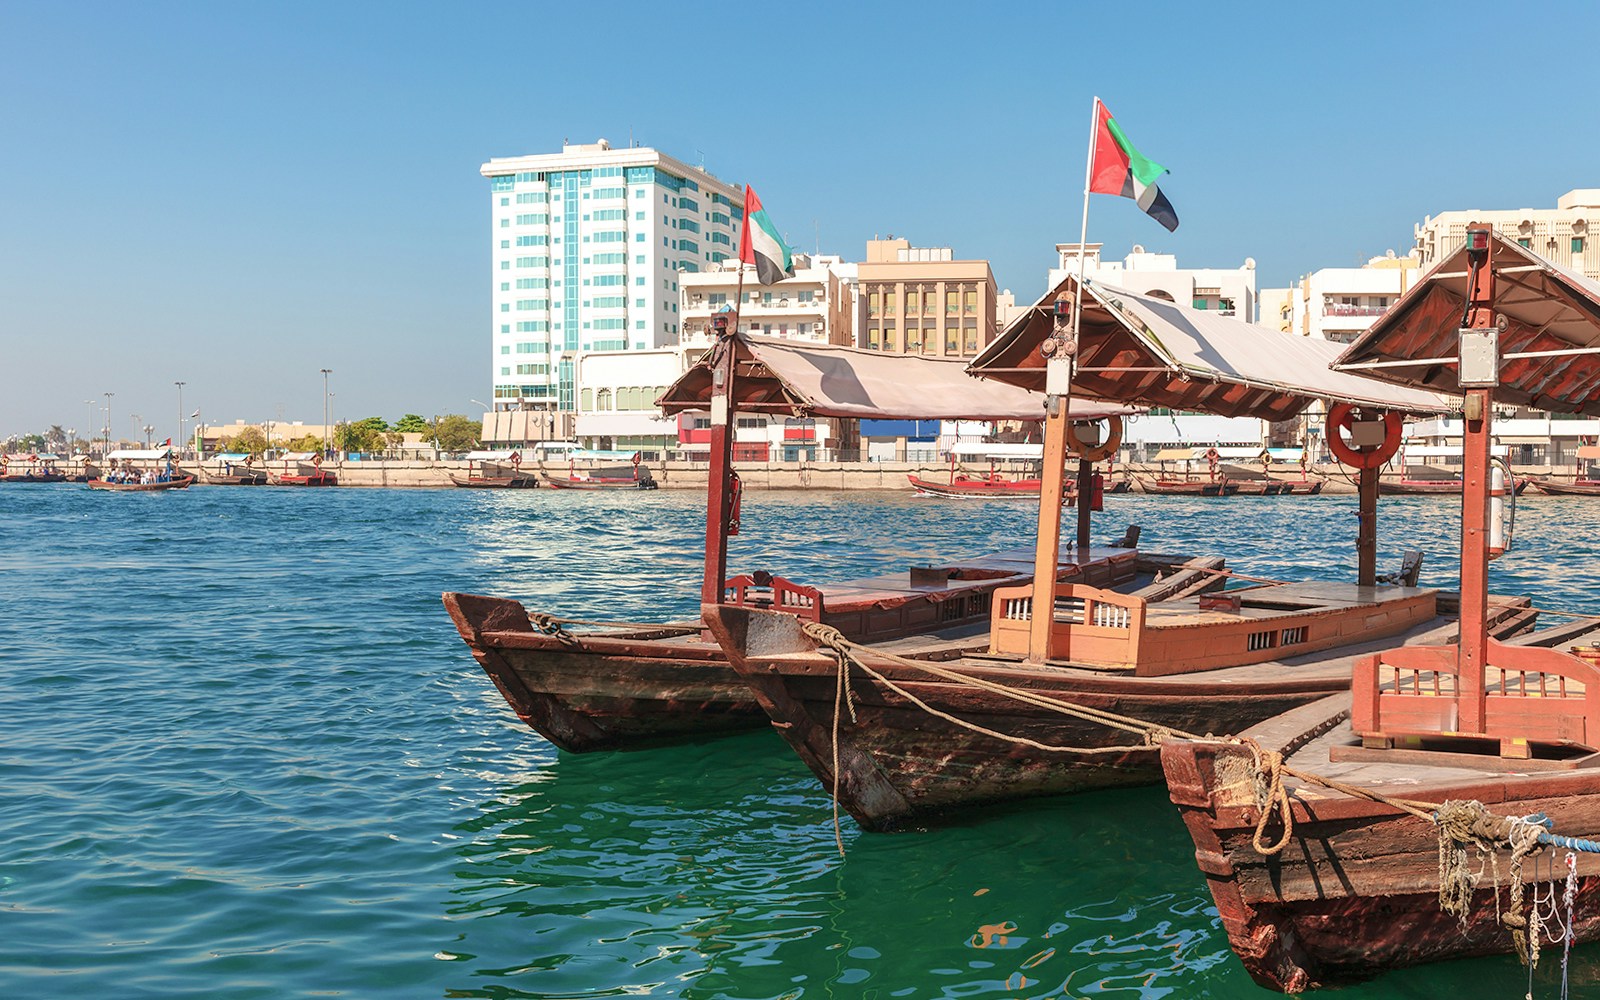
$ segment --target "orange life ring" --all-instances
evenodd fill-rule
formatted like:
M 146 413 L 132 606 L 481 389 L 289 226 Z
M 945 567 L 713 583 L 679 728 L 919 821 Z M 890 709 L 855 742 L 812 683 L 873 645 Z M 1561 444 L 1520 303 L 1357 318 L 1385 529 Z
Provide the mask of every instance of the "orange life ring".
M 1106 439 L 1097 446 L 1090 446 L 1076 436 L 1075 423 L 1068 423 L 1066 427 L 1066 444 L 1069 451 L 1081 459 L 1093 462 L 1103 461 L 1115 454 L 1123 438 L 1123 422 L 1121 417 L 1113 415 L 1107 418 L 1108 426 Z
M 1210 447 L 1205 454 L 1207 461 L 1212 465 L 1216 465 L 1220 460 L 1220 454 L 1215 447 Z
M 1389 411 L 1383 414 L 1385 432 L 1383 444 L 1371 451 L 1360 450 L 1345 441 L 1342 434 L 1348 432 L 1354 420 L 1355 407 L 1348 403 L 1341 402 L 1333 405 L 1329 410 L 1326 431 L 1327 444 L 1337 459 L 1346 466 L 1359 469 L 1375 469 L 1380 467 L 1396 454 L 1400 445 L 1403 427 L 1403 422 L 1398 414 Z
M 320 468 L 323 462 L 322 455 L 319 451 L 314 457 L 313 462 L 314 466 Z

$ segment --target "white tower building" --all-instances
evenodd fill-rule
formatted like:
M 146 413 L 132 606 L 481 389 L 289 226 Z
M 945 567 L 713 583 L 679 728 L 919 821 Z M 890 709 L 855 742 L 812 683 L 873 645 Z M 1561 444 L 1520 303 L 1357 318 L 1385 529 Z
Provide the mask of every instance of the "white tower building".
M 679 276 L 737 256 L 744 191 L 650 148 L 612 149 L 604 139 L 592 144 L 565 144 L 561 153 L 490 159 L 479 171 L 490 180 L 492 252 L 492 391 L 495 408 L 538 412 L 539 436 L 571 437 L 579 399 L 579 357 L 589 352 L 650 351 L 679 344 Z

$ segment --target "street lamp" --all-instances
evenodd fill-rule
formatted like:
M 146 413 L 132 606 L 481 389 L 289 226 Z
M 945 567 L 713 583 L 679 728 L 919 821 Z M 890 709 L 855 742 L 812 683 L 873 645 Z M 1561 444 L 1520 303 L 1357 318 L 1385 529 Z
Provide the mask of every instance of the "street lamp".
M 182 454 L 185 446 L 186 426 L 183 410 L 182 393 L 183 387 L 186 383 L 180 380 L 174 383 L 177 388 L 178 398 L 178 411 L 180 422 L 180 432 L 176 439 L 178 441 L 179 453 Z
M 114 394 L 110 392 L 103 393 L 106 401 L 105 406 L 105 423 L 106 451 L 108 455 L 111 450 L 111 400 Z
M 327 368 L 321 368 L 321 373 L 324 379 L 324 416 L 322 450 L 324 458 L 332 457 L 328 447 L 331 440 L 331 431 L 329 427 L 329 403 L 328 378 L 332 370 Z
M 143 428 L 146 439 L 146 447 L 148 451 L 152 446 L 153 425 L 146 424 Z

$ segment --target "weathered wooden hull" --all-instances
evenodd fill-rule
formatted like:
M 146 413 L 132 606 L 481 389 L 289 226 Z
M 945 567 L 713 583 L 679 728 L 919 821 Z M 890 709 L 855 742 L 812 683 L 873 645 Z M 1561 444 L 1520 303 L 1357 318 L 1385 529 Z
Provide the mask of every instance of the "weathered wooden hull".
M 1288 488 L 1291 484 L 1270 480 L 1230 480 L 1230 483 L 1237 486 L 1236 494 L 1240 496 L 1274 496 L 1291 492 Z
M 214 474 L 207 472 L 201 472 L 207 485 L 226 485 L 251 486 L 266 485 L 268 481 L 268 476 L 265 472 L 249 475 L 238 475 Z
M 615 479 L 611 478 L 602 479 L 596 478 L 585 479 L 568 477 L 556 477 L 544 473 L 545 483 L 550 487 L 556 489 L 585 490 L 651 490 L 659 488 L 654 480 Z
M 1186 481 L 1145 479 L 1141 477 L 1140 483 L 1144 492 L 1150 494 L 1216 498 L 1237 495 L 1240 484 L 1233 481 Z
M 1292 481 L 1282 483 L 1286 488 L 1282 493 L 1290 495 L 1318 495 L 1322 493 L 1325 483 L 1322 479 L 1316 481 L 1296 482 Z
M 334 487 L 338 485 L 337 475 L 332 473 L 321 473 L 313 475 L 289 475 L 275 476 L 270 479 L 270 484 L 278 486 L 311 487 Z
M 68 479 L 65 473 L 21 473 L 0 475 L 0 483 L 46 483 L 63 482 Z
M 1583 480 L 1563 481 L 1540 479 L 1534 481 L 1540 492 L 1555 495 L 1590 496 L 1600 496 L 1600 481 L 1587 481 Z
M 939 678 L 870 649 L 857 651 L 847 675 L 853 714 L 840 719 L 835 750 L 835 707 L 840 697 L 839 668 L 833 656 L 801 652 L 810 642 L 795 639 L 796 626 L 764 611 L 725 606 L 703 606 L 706 623 L 786 740 L 828 789 L 837 786 L 838 801 L 867 830 L 884 830 L 931 821 L 979 803 L 1159 782 L 1158 751 L 1134 734 L 1070 716 L 965 682 L 991 681 L 1074 706 L 1111 711 L 1156 726 L 1196 733 L 1232 733 L 1350 687 L 1352 665 L 1359 655 L 1394 645 L 1397 627 L 1407 642 L 1436 641 L 1454 632 L 1455 622 L 1440 616 L 1417 623 L 1408 603 L 1387 628 L 1366 616 L 1369 639 L 1292 658 L 1193 673 L 1152 676 L 1080 668 L 1056 662 L 1040 667 L 972 656 L 939 664 L 962 675 L 962 680 Z M 1494 620 L 1524 621 L 1522 608 L 1504 604 L 1493 611 Z M 946 659 L 943 651 L 900 651 L 901 656 Z
M 1041 492 L 1041 479 L 1025 479 L 1006 481 L 957 478 L 953 481 L 939 482 L 908 474 L 909 483 L 918 493 L 949 498 L 1009 498 L 1024 499 L 1037 498 Z
M 459 476 L 451 473 L 449 477 L 455 486 L 463 488 L 480 489 L 528 489 L 540 487 L 539 480 L 533 476 L 485 477 L 477 476 Z
M 1378 485 L 1379 493 L 1383 495 L 1462 495 L 1462 480 L 1402 480 L 1380 479 Z M 1520 477 L 1515 480 L 1514 490 L 1517 495 L 1521 495 L 1532 480 Z
M 519 601 L 449 592 L 442 598 L 461 636 L 509 704 L 526 723 L 562 749 L 577 752 L 637 748 L 770 725 L 768 717 L 715 641 L 705 638 L 700 621 L 658 626 L 619 627 L 603 632 L 575 630 L 565 638 L 538 630 Z M 1018 552 L 967 560 L 966 582 L 945 594 L 934 584 L 920 584 L 925 590 L 873 592 L 874 579 L 840 586 L 858 599 L 836 596 L 824 613 L 825 620 L 850 636 L 888 638 L 967 628 L 987 620 L 989 592 L 1001 585 L 1025 581 Z M 1098 550 L 1099 558 L 1063 572 L 1066 576 L 1107 584 L 1134 574 L 1137 555 L 1132 549 Z M 987 643 L 986 635 L 956 645 L 975 649 Z
M 445 606 L 476 659 L 519 717 L 560 749 L 577 752 L 646 747 L 672 741 L 763 727 L 768 721 L 745 684 L 734 674 L 716 644 L 700 640 L 700 623 L 680 623 L 651 630 L 622 630 L 607 634 L 576 633 L 568 639 L 535 631 L 521 603 L 497 598 L 451 593 L 444 595 Z
M 1466 924 L 1440 911 L 1438 832 L 1433 824 L 1380 803 L 1293 781 L 1294 836 L 1280 856 L 1263 857 L 1252 844 L 1258 818 L 1251 752 L 1235 742 L 1173 740 L 1162 746 L 1161 758 L 1171 798 L 1182 813 L 1232 947 L 1253 978 L 1262 986 L 1288 993 L 1370 977 L 1398 966 L 1512 950 L 1509 932 L 1498 921 L 1494 891 L 1486 886 L 1475 893 Z M 1478 800 L 1500 815 L 1548 814 L 1562 835 L 1591 838 L 1600 833 L 1600 772 L 1592 769 L 1492 775 L 1478 771 L 1422 766 L 1399 772 L 1402 782 L 1376 786 L 1389 793 L 1428 802 Z M 1337 738 L 1348 714 L 1349 697 L 1337 696 L 1270 721 L 1248 734 L 1269 749 L 1287 750 Z M 1576 929 L 1579 942 L 1600 939 L 1600 856 L 1580 854 Z M 1361 784 L 1360 771 L 1352 777 L 1310 752 L 1290 760 L 1295 766 Z M 1500 909 L 1506 906 L 1505 874 L 1508 856 L 1500 853 Z M 1273 821 L 1267 840 L 1276 840 L 1282 828 Z M 1544 945 L 1546 961 L 1560 945 Z
M 182 476 L 170 481 L 151 483 L 114 483 L 101 480 L 90 480 L 87 484 L 90 489 L 119 492 L 155 492 L 169 490 L 184 489 L 191 485 L 194 481 L 192 476 Z

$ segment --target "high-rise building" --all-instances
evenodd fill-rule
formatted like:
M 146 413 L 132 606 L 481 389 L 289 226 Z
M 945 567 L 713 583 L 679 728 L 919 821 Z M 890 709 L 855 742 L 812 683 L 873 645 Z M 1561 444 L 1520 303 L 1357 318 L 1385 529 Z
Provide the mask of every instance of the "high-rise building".
M 540 411 L 551 434 L 567 438 L 572 433 L 580 395 L 578 357 L 589 352 L 644 351 L 677 346 L 680 337 L 679 276 L 737 256 L 743 189 L 647 147 L 614 149 L 603 139 L 593 144 L 565 144 L 561 153 L 490 159 L 479 171 L 490 180 L 492 251 L 492 391 L 495 408 Z

